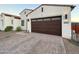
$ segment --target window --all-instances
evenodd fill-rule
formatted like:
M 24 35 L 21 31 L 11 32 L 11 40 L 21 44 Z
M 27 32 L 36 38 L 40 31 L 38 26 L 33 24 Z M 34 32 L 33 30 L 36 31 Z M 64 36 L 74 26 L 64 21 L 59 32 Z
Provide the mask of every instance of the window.
M 21 20 L 21 26 L 24 26 L 24 20 Z
M 50 21 L 52 19 L 47 18 L 42 20 L 46 21 Z
M 13 24 L 13 20 L 11 20 L 11 24 Z
M 43 12 L 43 6 L 41 9 L 41 12 Z
M 65 18 L 66 20 L 68 17 L 66 13 Z
M 26 14 L 26 11 L 23 13 Z
M 38 20 L 34 19 L 31 21 L 34 22 Z

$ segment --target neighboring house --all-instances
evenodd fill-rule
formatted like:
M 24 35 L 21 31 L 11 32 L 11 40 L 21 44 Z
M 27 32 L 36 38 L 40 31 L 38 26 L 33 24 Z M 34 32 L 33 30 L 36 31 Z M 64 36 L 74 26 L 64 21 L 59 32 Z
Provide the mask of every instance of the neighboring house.
M 25 19 L 27 24 L 26 26 L 26 30 L 30 32 L 34 32 L 43 33 L 55 35 L 61 36 L 65 38 L 71 39 L 71 12 L 75 6 L 71 5 L 63 5 L 49 4 L 43 4 L 39 6 L 27 14 L 24 15 L 26 15 Z
M 79 22 L 72 22 L 72 31 L 76 31 L 74 32 L 79 34 Z
M 0 30 L 3 30 L 1 31 L 6 30 L 4 29 L 8 26 L 13 26 L 13 30 L 16 30 L 16 27 L 21 26 L 21 20 L 19 19 L 22 19 L 18 16 L 13 15 L 5 13 L 1 13 L 0 18 Z
M 24 10 L 20 12 L 21 20 L 21 26 L 22 30 L 26 30 L 27 26 L 27 23 L 26 20 L 27 22 L 26 17 L 27 19 L 26 15 L 33 10 L 29 9 L 24 9 Z

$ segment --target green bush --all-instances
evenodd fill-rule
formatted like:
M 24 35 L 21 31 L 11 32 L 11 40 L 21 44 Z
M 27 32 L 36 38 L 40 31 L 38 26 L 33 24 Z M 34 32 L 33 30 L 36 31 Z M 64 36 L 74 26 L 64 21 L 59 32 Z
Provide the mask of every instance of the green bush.
M 8 26 L 5 28 L 5 32 L 8 32 L 13 30 L 13 27 L 12 26 Z
M 16 30 L 16 31 L 20 32 L 18 31 L 22 31 L 21 27 L 17 27 Z

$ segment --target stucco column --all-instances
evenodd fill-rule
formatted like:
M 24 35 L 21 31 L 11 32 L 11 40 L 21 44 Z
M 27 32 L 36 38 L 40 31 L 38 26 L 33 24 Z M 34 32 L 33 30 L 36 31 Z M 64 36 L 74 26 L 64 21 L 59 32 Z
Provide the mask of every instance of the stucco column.
M 27 28 L 27 32 L 31 32 L 31 21 L 30 17 L 28 17 Z
M 72 13 L 68 13 L 67 16 L 69 18 L 65 19 L 65 14 L 62 15 L 62 37 L 69 39 L 71 39 L 71 16 L 70 18 L 71 14 Z

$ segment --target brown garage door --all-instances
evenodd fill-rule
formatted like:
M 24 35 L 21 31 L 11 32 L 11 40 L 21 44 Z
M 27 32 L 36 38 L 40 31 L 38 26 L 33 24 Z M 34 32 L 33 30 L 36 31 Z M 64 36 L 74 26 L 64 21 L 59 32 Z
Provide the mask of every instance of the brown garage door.
M 31 23 L 32 29 L 31 28 L 32 32 L 34 32 L 43 33 L 56 35 L 61 36 L 61 17 L 59 16 L 55 17 L 50 17 L 44 18 L 32 19 Z

